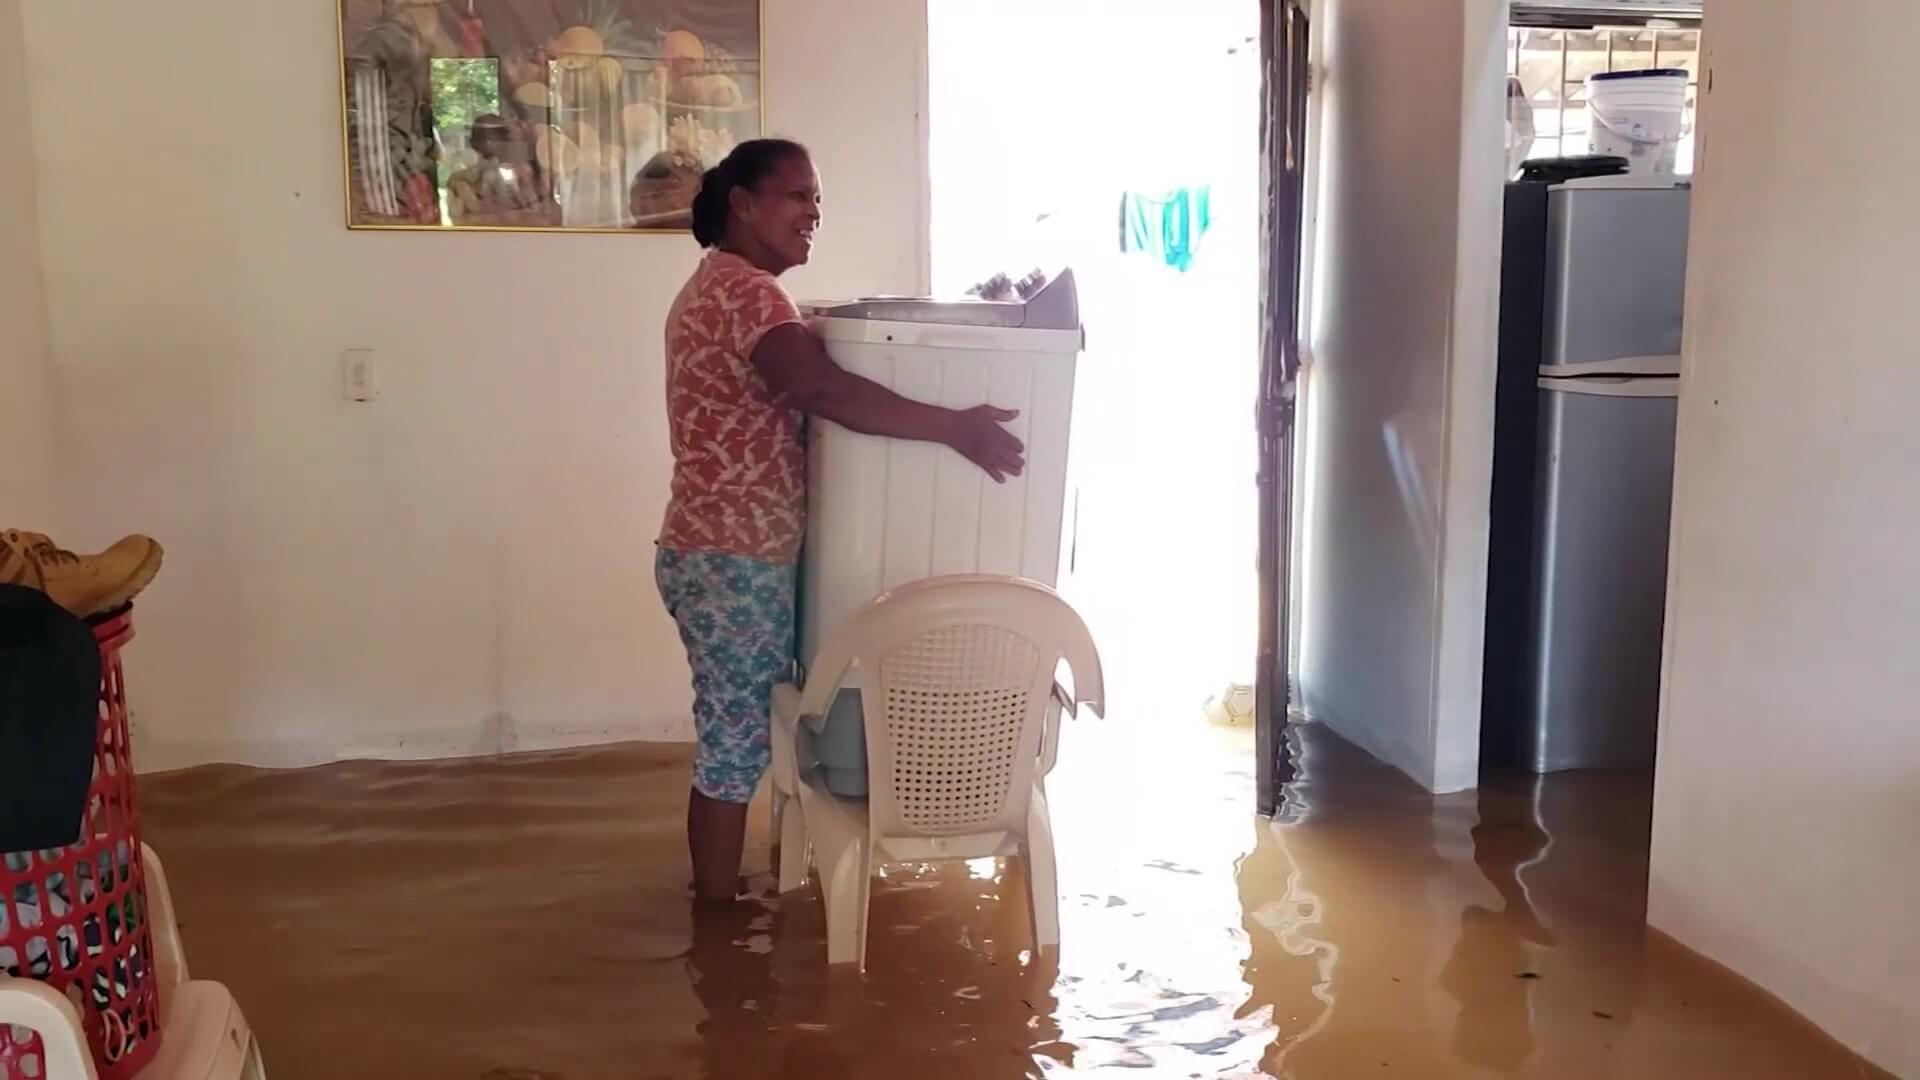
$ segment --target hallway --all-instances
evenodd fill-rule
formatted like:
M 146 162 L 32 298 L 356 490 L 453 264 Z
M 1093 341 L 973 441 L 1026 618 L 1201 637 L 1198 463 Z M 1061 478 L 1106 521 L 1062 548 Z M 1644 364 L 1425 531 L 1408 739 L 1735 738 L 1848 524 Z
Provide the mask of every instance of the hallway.
M 1112 1069 L 1147 1077 L 1780 1077 L 1880 1076 L 1760 991 L 1642 928 L 1648 785 L 1642 777 L 1594 775 L 1494 784 L 1481 793 L 1435 800 L 1317 725 L 1291 729 L 1295 774 L 1280 823 L 1253 818 L 1248 732 L 1192 728 L 1184 748 L 1126 723 L 1071 723 L 1053 791 L 1061 860 L 1064 951 L 1057 961 L 1029 957 L 1020 884 L 992 865 L 893 870 L 876 891 L 871 971 L 866 981 L 824 972 L 824 923 L 815 891 L 696 920 L 683 897 L 683 750 L 641 745 L 491 760 L 339 765 L 291 773 L 217 767 L 145 778 L 141 794 L 150 842 L 168 862 L 195 974 L 227 981 L 246 1006 L 276 1078 L 388 1076 L 530 1080 L 636 1077 L 909 1077 L 920 1079 L 1082 1075 Z M 764 836 L 749 858 L 765 866 Z

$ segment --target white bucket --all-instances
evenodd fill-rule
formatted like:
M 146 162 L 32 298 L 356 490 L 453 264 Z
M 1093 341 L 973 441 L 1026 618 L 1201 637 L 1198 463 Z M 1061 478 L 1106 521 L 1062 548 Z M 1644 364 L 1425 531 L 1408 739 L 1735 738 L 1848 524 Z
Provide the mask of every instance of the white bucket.
M 1626 157 L 1631 174 L 1671 175 L 1675 171 L 1679 143 L 1687 131 L 1686 102 L 1690 76 L 1684 69 L 1656 69 L 1598 74 L 1589 78 L 1586 85 L 1589 116 L 1589 146 L 1592 153 Z

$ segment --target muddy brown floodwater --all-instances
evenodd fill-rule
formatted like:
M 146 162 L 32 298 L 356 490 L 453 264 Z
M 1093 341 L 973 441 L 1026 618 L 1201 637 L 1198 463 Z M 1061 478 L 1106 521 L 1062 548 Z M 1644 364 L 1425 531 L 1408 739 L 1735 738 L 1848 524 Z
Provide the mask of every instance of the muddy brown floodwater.
M 1434 799 L 1317 725 L 1290 728 L 1294 776 L 1277 823 L 1252 815 L 1251 743 L 1244 731 L 1073 723 L 1051 789 L 1060 857 L 1063 947 L 1057 957 L 1032 955 L 1019 873 L 990 862 L 890 869 L 875 889 L 869 975 L 828 973 L 817 889 L 697 917 L 683 897 L 685 750 L 650 746 L 432 763 L 352 763 L 289 773 L 218 767 L 144 778 L 140 794 L 147 838 L 168 865 L 194 975 L 228 983 L 255 1025 L 273 1078 L 881 1078 L 981 1080 L 1103 1072 L 1144 1077 L 1475 1077 L 1768 1078 L 1881 1077 L 1768 995 L 1643 928 L 1649 777 L 1608 773 L 1492 782 L 1479 793 Z M 748 857 L 765 869 L 764 811 Z

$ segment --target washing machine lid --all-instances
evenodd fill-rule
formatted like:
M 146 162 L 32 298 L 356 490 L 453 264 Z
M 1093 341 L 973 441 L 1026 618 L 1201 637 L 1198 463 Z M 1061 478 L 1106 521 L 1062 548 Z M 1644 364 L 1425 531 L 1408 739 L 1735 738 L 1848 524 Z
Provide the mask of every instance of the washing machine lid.
M 898 297 L 873 297 L 847 301 L 817 301 L 803 305 L 803 311 L 811 317 L 998 328 L 1077 330 L 1081 327 L 1074 276 L 1070 268 L 1058 275 L 1027 301 L 944 300 Z

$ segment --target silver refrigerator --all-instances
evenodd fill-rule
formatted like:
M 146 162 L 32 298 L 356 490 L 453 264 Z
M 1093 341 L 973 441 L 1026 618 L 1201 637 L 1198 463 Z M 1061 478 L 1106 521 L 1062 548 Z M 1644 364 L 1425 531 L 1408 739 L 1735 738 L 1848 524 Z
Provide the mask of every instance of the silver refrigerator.
M 1690 193 L 1669 178 L 1603 177 L 1552 186 L 1516 184 L 1509 190 L 1489 591 L 1487 702 L 1483 723 L 1483 760 L 1532 772 L 1645 765 L 1652 761 L 1657 725 Z

